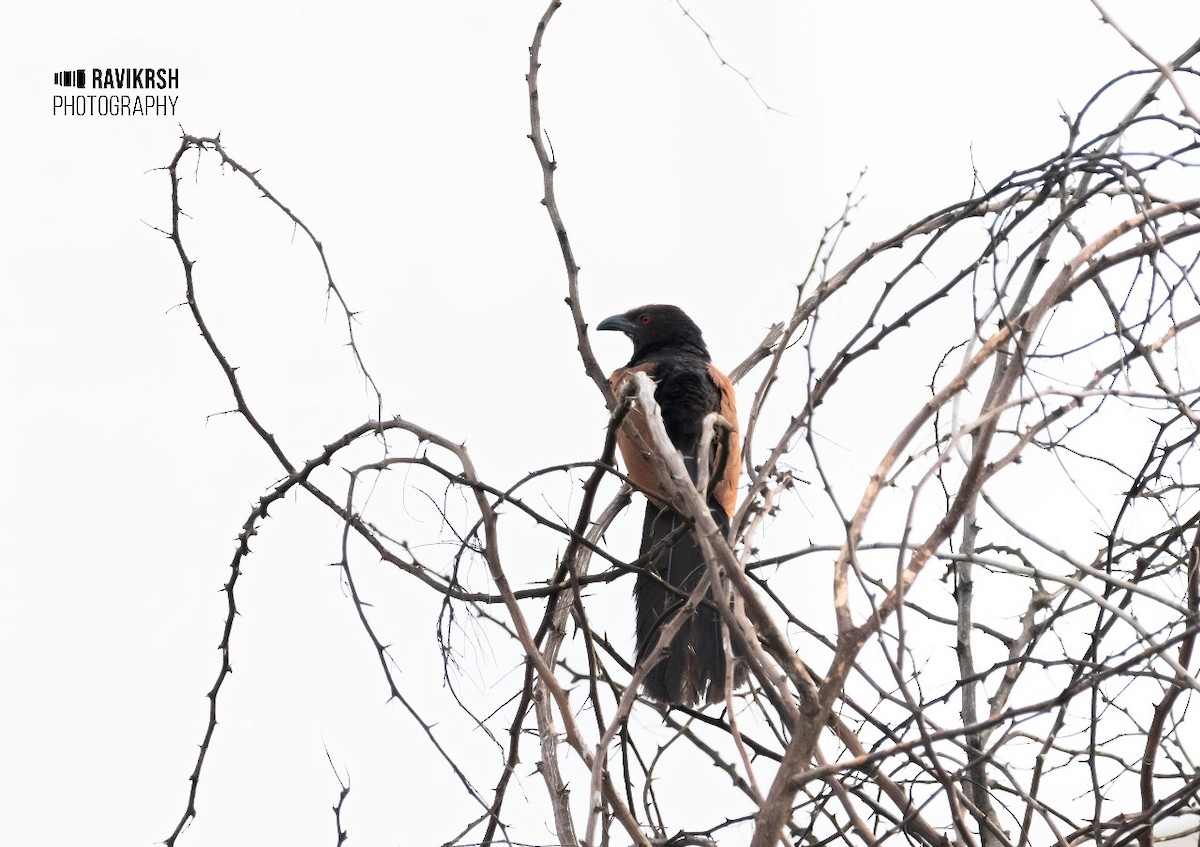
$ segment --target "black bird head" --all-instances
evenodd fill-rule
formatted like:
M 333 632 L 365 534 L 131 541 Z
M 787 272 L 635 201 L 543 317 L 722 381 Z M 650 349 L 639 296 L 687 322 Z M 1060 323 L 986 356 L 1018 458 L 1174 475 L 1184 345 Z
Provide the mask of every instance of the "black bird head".
M 662 349 L 671 348 L 697 354 L 707 361 L 710 357 L 699 327 L 678 307 L 671 305 L 652 304 L 634 308 L 624 313 L 606 318 L 597 325 L 596 330 L 617 330 L 626 334 L 633 343 L 634 349 L 630 365 L 634 364 L 648 355 Z

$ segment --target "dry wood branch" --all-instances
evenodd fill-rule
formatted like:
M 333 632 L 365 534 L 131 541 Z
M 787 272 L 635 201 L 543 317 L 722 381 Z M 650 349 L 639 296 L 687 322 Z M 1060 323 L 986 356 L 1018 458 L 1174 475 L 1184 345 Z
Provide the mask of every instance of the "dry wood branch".
M 529 136 L 540 166 L 542 197 L 562 258 L 578 354 L 612 413 L 598 457 L 537 469 L 498 485 L 456 439 L 405 419 L 376 416 L 297 457 L 284 449 L 286 422 L 266 421 L 213 330 L 184 240 L 178 166 L 190 151 L 213 153 L 311 239 L 346 322 L 356 363 L 370 380 L 354 339 L 355 321 L 313 232 L 213 138 L 186 136 L 170 165 L 173 244 L 182 265 L 188 310 L 231 392 L 235 409 L 281 469 L 240 526 L 229 573 L 220 663 L 184 810 L 166 843 L 173 846 L 192 819 L 230 669 L 239 577 L 269 509 L 292 494 L 319 504 L 341 529 L 344 584 L 392 696 L 406 705 L 381 628 L 384 614 L 359 594 L 371 567 L 443 611 L 428 648 L 441 653 L 451 711 L 496 742 L 498 764 L 484 776 L 494 793 L 479 797 L 479 768 L 440 745 L 446 733 L 410 707 L 403 720 L 419 725 L 474 805 L 450 843 L 522 843 L 533 794 L 558 843 L 707 844 L 745 834 L 756 847 L 909 841 L 927 846 L 1150 845 L 1167 834 L 1167 819 L 1197 814 L 1200 752 L 1184 726 L 1184 705 L 1199 687 L 1192 666 L 1198 614 L 1196 480 L 1200 387 L 1188 346 L 1200 320 L 1200 199 L 1173 199 L 1164 171 L 1200 166 L 1194 115 L 1184 96 L 1200 41 L 1177 59 L 1117 79 L 1070 119 L 1063 151 L 871 244 L 847 261 L 833 262 L 859 196 L 853 191 L 819 240 L 792 305 L 730 374 L 742 383 L 760 363 L 740 458 L 750 477 L 727 537 L 717 529 L 706 504 L 708 479 L 692 483 L 662 424 L 651 383 L 641 374 L 613 393 L 590 349 L 578 268 L 555 192 L 556 161 L 544 128 L 539 92 L 540 56 L 560 1 L 548 4 L 529 47 Z M 638 701 L 636 687 L 660 654 L 652 648 L 634 665 L 599 597 L 654 556 L 627 562 L 604 535 L 630 498 L 629 482 L 613 465 L 614 440 L 634 402 L 650 422 L 650 439 L 629 434 L 651 459 L 666 495 L 699 538 L 707 573 L 659 633 L 659 649 L 712 587 L 729 655 L 745 662 L 755 684 L 703 709 L 665 709 Z M 480 646 L 518 670 L 484 709 L 458 686 L 465 652 Z M 360 492 L 368 479 L 382 490 L 428 493 L 437 530 L 377 509 Z M 718 788 L 699 810 L 673 799 L 697 758 L 718 775 Z M 1090 128 L 1125 79 L 1154 78 L 1115 126 Z M 893 397 L 888 358 L 933 356 L 904 400 Z M 1183 118 L 1155 113 L 1153 95 L 1171 85 L 1185 104 Z M 531 570 L 522 525 L 554 550 Z M 351 467 L 349 489 L 329 487 L 325 465 Z M 344 841 L 347 782 L 334 810 L 339 844 Z M 530 793 L 522 750 L 538 754 L 536 790 Z M 811 612 L 823 589 L 831 624 Z M 721 440 L 719 421 L 709 421 L 706 437 Z M 846 421 L 871 423 L 862 439 Z M 573 489 L 566 506 L 555 483 Z
M 552 0 L 539 21 L 529 50 L 530 60 L 526 77 L 530 115 L 530 133 L 528 137 L 533 146 L 542 172 L 543 182 L 542 204 L 546 207 L 561 252 L 567 278 L 568 294 L 566 299 L 576 332 L 577 348 L 586 372 L 604 397 L 610 409 L 615 405 L 612 390 L 592 351 L 587 331 L 588 325 L 584 318 L 579 293 L 579 271 L 555 193 L 554 174 L 559 164 L 546 145 L 546 134 L 542 124 L 540 97 L 538 86 L 541 51 L 547 29 L 553 17 L 562 4 L 561 0 Z

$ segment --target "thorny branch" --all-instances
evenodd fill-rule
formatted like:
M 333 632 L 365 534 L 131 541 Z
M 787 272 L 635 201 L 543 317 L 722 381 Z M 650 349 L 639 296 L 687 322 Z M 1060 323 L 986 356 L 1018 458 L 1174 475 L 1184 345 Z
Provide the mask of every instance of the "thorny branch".
M 559 844 L 707 844 L 729 837 L 751 845 L 909 842 L 927 845 L 1150 845 L 1198 826 L 1200 766 L 1184 720 L 1197 686 L 1192 652 L 1200 625 L 1196 433 L 1200 383 L 1188 350 L 1200 320 L 1200 295 L 1193 278 L 1200 251 L 1200 199 L 1172 197 L 1171 169 L 1200 167 L 1200 129 L 1190 103 L 1199 41 L 1172 62 L 1153 59 L 1095 3 L 1107 22 L 1154 67 L 1113 80 L 1067 122 L 1064 149 L 839 260 L 844 235 L 859 202 L 854 193 L 818 242 L 789 314 L 744 336 L 748 355 L 729 373 L 743 388 L 745 485 L 729 538 L 720 533 L 661 425 L 652 385 L 642 375 L 614 393 L 591 349 L 577 265 L 559 204 L 539 93 L 542 47 L 561 2 L 551 2 L 535 28 L 527 77 L 530 130 L 582 365 L 610 412 L 603 443 L 580 443 L 578 460 L 499 483 L 455 440 L 401 417 L 391 417 L 356 343 L 357 324 L 316 235 L 216 138 L 185 135 L 171 162 L 171 240 L 181 264 L 188 309 L 244 420 L 281 470 L 242 522 L 230 564 L 218 668 L 183 810 L 165 843 L 173 847 L 193 818 L 231 671 L 238 581 L 269 508 L 295 494 L 313 500 L 340 522 L 342 583 L 390 694 L 461 787 L 449 844 L 523 843 L 544 822 Z M 179 169 L 187 156 L 213 156 L 307 235 L 319 254 L 328 297 L 342 309 L 353 359 L 374 392 L 376 414 L 303 458 L 290 454 L 242 383 L 202 302 L 204 285 L 186 245 Z M 614 460 L 615 435 L 636 403 L 653 434 L 644 447 L 677 509 L 689 518 L 710 567 L 659 637 L 661 646 L 712 584 L 725 631 L 751 670 L 751 685 L 706 710 L 670 709 L 639 699 L 637 686 L 660 651 L 634 665 L 598 600 L 645 566 L 605 536 L 632 495 Z M 443 615 L 424 648 L 442 657 L 448 708 L 435 722 L 412 706 L 388 643 L 377 633 L 389 598 L 364 598 L 358 574 L 388 571 Z M 381 490 L 422 491 L 438 510 L 437 536 L 374 505 Z M 492 697 L 461 693 L 462 658 L 481 649 L 504 671 Z M 500 763 L 460 760 L 444 742 L 454 720 L 494 741 Z M 515 541 L 518 516 L 559 547 L 553 560 L 535 559 Z M 1097 128 L 1095 115 L 1148 74 L 1152 78 L 1115 126 Z M 548 481 L 567 477 L 583 494 L 569 509 L 549 495 Z M 346 780 L 334 810 L 338 844 L 346 840 Z M 1168 85 L 1182 108 L 1168 115 L 1154 97 Z M 486 636 L 476 643 L 463 636 L 465 620 Z M 382 454 L 362 462 L 363 445 Z M 338 463 L 349 478 L 322 471 Z

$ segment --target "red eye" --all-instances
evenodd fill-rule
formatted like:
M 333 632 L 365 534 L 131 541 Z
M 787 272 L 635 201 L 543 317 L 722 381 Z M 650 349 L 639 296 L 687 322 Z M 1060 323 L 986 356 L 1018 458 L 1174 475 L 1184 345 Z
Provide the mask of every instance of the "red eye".
M 644 326 L 650 324 L 652 319 L 649 314 L 644 314 L 639 317 L 639 322 Z

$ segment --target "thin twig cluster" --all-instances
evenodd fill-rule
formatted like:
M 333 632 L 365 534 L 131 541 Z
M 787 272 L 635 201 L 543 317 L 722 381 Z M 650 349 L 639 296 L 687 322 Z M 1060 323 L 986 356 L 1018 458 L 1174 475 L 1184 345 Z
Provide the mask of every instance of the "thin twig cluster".
M 540 469 L 509 485 L 490 480 L 463 445 L 403 417 L 390 417 L 356 344 L 354 319 L 314 233 L 214 137 L 185 136 L 171 163 L 171 238 L 182 264 L 187 306 L 244 419 L 278 464 L 282 478 L 259 497 L 242 525 L 230 565 L 221 658 L 184 809 L 166 843 L 174 846 L 192 818 L 229 678 L 239 575 L 270 507 L 293 492 L 312 497 L 340 521 L 342 578 L 386 684 L 474 808 L 447 844 L 521 843 L 523 807 L 553 830 L 558 844 L 710 844 L 733 837 L 753 845 L 899 842 L 990 847 L 1151 844 L 1200 829 L 1200 766 L 1183 722 L 1198 685 L 1191 662 L 1200 618 L 1200 511 L 1194 500 L 1200 375 L 1187 351 L 1200 317 L 1200 297 L 1192 278 L 1200 251 L 1200 198 L 1171 198 L 1165 173 L 1200 164 L 1200 127 L 1184 92 L 1200 42 L 1175 59 L 1114 79 L 1067 123 L 1064 149 L 839 261 L 841 239 L 857 207 L 854 194 L 820 240 L 791 310 L 729 372 L 743 389 L 745 486 L 728 537 L 718 529 L 662 427 L 650 381 L 640 374 L 614 392 L 590 347 L 579 270 L 555 190 L 557 162 L 547 144 L 538 89 L 541 50 L 560 2 L 552 2 L 536 26 L 527 76 L 531 142 L 541 167 L 544 204 L 561 250 L 579 358 L 611 413 L 603 442 L 571 464 Z M 348 344 L 376 399 L 378 413 L 304 459 L 286 452 L 249 398 L 200 305 L 201 280 L 184 241 L 180 169 L 190 155 L 215 156 L 310 237 L 347 326 Z M 634 406 L 646 414 L 652 437 L 641 446 L 703 549 L 709 571 L 662 629 L 661 647 L 714 586 L 729 647 L 746 662 L 752 685 L 707 709 L 667 708 L 641 698 L 638 685 L 662 652 L 650 648 L 638 665 L 593 622 L 590 591 L 640 572 L 645 563 L 609 546 L 605 533 L 636 493 L 614 463 L 615 438 Z M 442 654 L 452 702 L 501 748 L 500 766 L 457 758 L 406 696 L 390 648 L 377 630 L 382 611 L 361 593 L 355 575 L 370 567 L 396 570 L 442 614 L 426 648 Z M 402 486 L 442 485 L 441 530 L 453 537 L 452 555 L 432 561 L 391 517 L 372 515 L 362 489 L 389 482 Z M 485 632 L 489 650 L 520 668 L 490 715 L 455 689 L 458 659 L 474 648 L 463 634 L 466 619 Z M 514 583 L 512 563 L 525 555 L 502 531 L 518 515 L 560 545 L 538 582 Z M 341 489 L 313 482 L 315 470 L 340 461 L 359 443 L 377 443 L 381 457 L 348 468 Z M 538 485 L 565 475 L 583 491 L 571 510 L 546 502 Z M 1094 107 L 1133 92 L 1132 105 L 1114 127 L 1093 128 Z M 922 396 L 899 401 L 880 379 L 897 360 Z M 866 420 L 853 474 L 835 435 Z M 338 845 L 346 840 L 346 780 L 333 809 Z M 681 773 L 703 785 L 701 805 L 681 801 Z M 1169 115 L 1166 87 L 1183 107 Z M 480 562 L 487 579 L 466 575 Z

